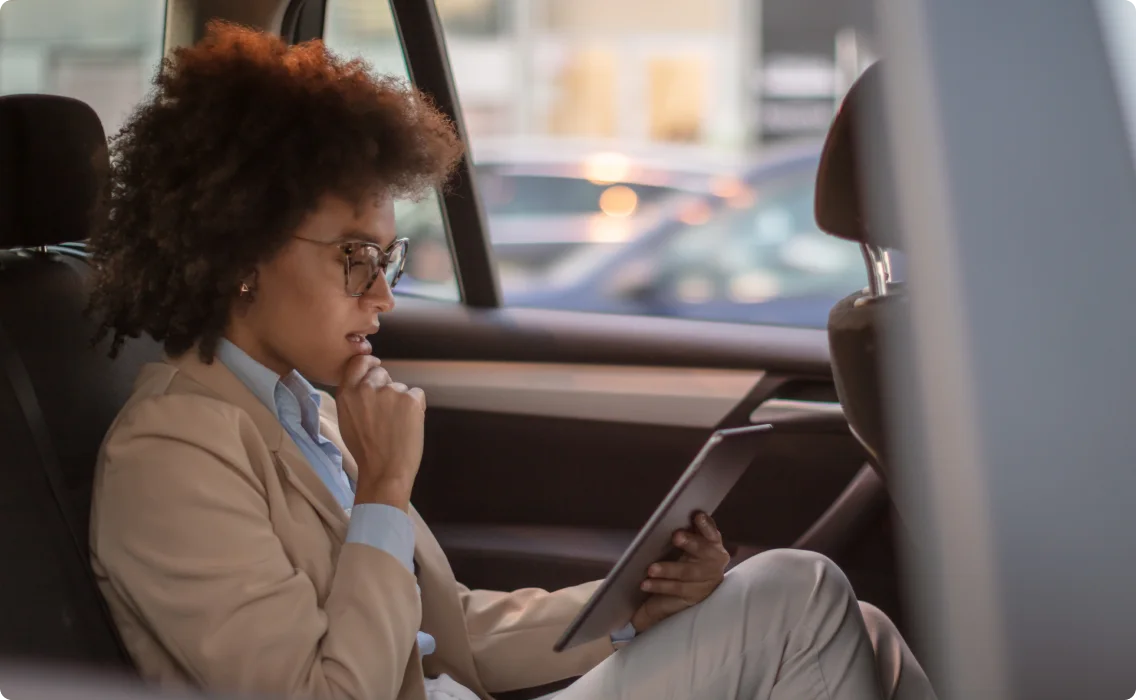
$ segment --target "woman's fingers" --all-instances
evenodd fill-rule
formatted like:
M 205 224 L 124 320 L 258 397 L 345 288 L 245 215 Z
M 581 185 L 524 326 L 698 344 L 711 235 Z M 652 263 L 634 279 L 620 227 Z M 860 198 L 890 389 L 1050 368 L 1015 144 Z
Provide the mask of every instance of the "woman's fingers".
M 684 530 L 676 532 L 673 538 L 674 543 L 685 555 L 677 562 L 659 562 L 651 566 L 660 566 L 662 571 L 678 574 L 667 578 L 679 578 L 687 580 L 697 580 L 689 577 L 694 575 L 693 571 L 700 572 L 702 579 L 720 576 L 729 559 L 729 555 L 722 544 L 716 529 L 711 521 L 704 526 L 712 528 L 712 534 L 718 539 L 712 539 L 699 532 Z M 695 567 L 692 572 L 681 572 L 673 565 L 683 565 Z M 704 525 L 696 525 L 700 530 Z
M 648 577 L 652 578 L 678 580 L 690 580 L 694 573 L 691 566 L 684 562 L 657 562 L 649 567 L 647 571 Z
M 680 561 L 678 562 L 658 562 L 648 567 L 647 576 L 652 579 L 665 579 L 681 581 L 705 581 L 708 577 L 705 563 L 690 561 Z
M 689 531 L 683 530 L 675 533 L 673 540 L 674 544 L 684 552 L 694 557 L 699 557 L 706 549 L 710 543 L 703 536 L 697 535 Z
M 657 562 L 648 567 L 646 580 L 642 582 L 641 589 L 649 594 L 633 619 L 637 630 L 641 631 L 685 608 L 695 605 L 709 596 L 721 582 L 729 559 L 716 524 L 708 514 L 698 513 L 693 520 L 693 529 L 675 531 L 672 542 L 685 553 L 678 561 Z
M 685 600 L 700 599 L 705 597 L 705 583 L 697 582 L 678 581 L 663 579 L 647 579 L 641 586 L 643 591 L 656 595 L 670 596 Z
M 711 516 L 705 513 L 699 513 L 694 519 L 695 526 L 704 537 L 711 542 L 717 543 L 721 542 L 722 538 L 720 532 Z
M 426 399 L 424 391 L 420 388 L 415 387 L 408 390 L 408 394 L 415 399 L 421 408 L 425 411 L 426 405 Z
M 344 369 L 344 375 L 341 381 L 341 387 L 350 387 L 361 383 L 370 370 L 381 365 L 380 360 L 372 355 L 358 355 L 349 360 Z

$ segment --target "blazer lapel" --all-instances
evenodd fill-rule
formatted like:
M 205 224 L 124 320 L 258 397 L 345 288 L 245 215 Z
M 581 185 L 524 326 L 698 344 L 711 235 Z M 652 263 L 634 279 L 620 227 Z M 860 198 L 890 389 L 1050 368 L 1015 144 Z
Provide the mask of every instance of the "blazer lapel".
M 478 677 L 472 654 L 457 582 L 442 549 L 416 510 L 412 508 L 410 514 L 415 527 L 416 538 L 415 559 L 419 569 L 417 573 L 423 604 L 423 630 L 435 637 L 438 651 L 421 659 L 428 675 L 447 673 L 482 697 L 489 697 Z M 182 356 L 166 361 L 222 399 L 236 405 L 247 413 L 275 456 L 278 467 L 296 490 L 309 502 L 341 540 L 345 539 L 349 520 L 347 515 L 272 412 L 220 361 L 207 364 L 200 361 L 195 347 Z M 342 442 L 332 402 L 324 398 L 321 408 L 321 434 L 336 444 L 343 454 L 343 467 L 353 482 L 357 479 L 357 464 Z
M 422 630 L 433 636 L 437 644 L 435 653 L 421 657 L 425 674 L 433 678 L 445 672 L 482 697 L 489 697 L 479 679 L 470 647 L 463 609 L 457 593 L 458 585 L 443 550 L 413 505 L 409 513 L 415 528 L 415 572 L 421 593 L 423 615 Z M 326 399 L 321 407 L 321 433 L 342 451 L 344 468 L 353 481 L 357 479 L 357 464 L 343 443 L 335 415 Z
M 346 538 L 349 520 L 349 516 L 315 471 L 291 438 L 286 435 L 281 447 L 275 454 L 279 465 L 289 483 L 308 500 L 336 535 L 342 543 Z
M 263 404 L 222 362 L 215 360 L 209 365 L 201 361 L 195 346 L 177 359 L 165 358 L 167 362 L 208 389 L 220 398 L 239 407 L 247 413 L 275 457 L 277 464 L 290 484 L 308 501 L 341 540 L 346 539 L 348 516 L 270 409 Z
M 437 651 L 433 654 L 423 657 L 423 664 L 429 676 L 447 673 L 482 697 L 488 697 L 476 671 L 461 602 L 458 596 L 458 585 L 443 550 L 416 510 L 411 506 L 410 514 L 415 526 L 416 539 L 415 558 L 419 568 L 418 579 L 421 592 L 423 613 L 422 630 L 433 636 L 437 643 Z

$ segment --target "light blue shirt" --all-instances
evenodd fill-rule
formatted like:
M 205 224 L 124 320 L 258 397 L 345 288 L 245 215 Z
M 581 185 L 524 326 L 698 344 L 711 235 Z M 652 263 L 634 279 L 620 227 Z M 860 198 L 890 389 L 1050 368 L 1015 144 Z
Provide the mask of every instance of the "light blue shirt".
M 400 561 L 409 571 L 414 572 L 413 560 L 415 541 L 413 524 L 408 515 L 398 508 L 383 504 L 363 504 L 353 507 L 355 485 L 351 482 L 342 466 L 342 454 L 335 445 L 320 434 L 320 395 L 314 387 L 295 371 L 281 377 L 249 356 L 226 339 L 221 339 L 217 351 L 217 358 L 240 379 L 277 418 L 325 485 L 350 517 L 346 542 L 365 544 L 387 552 Z M 436 645 L 434 637 L 420 630 L 416 636 L 422 655 L 434 653 Z
M 355 485 L 351 482 L 342 466 L 342 454 L 335 445 L 320 434 L 319 410 L 321 398 L 317 390 L 295 370 L 282 377 L 255 360 L 223 337 L 217 347 L 217 358 L 244 383 L 262 403 L 272 411 L 331 493 L 350 516 L 350 521 L 346 541 L 368 545 L 391 554 L 413 573 L 413 559 L 415 540 L 413 525 L 408 515 L 398 508 L 383 504 L 363 504 L 353 507 Z M 417 637 L 420 653 L 427 655 L 435 652 L 436 642 L 431 635 L 419 630 Z M 613 643 L 626 642 L 635 636 L 634 627 L 630 624 L 610 635 Z

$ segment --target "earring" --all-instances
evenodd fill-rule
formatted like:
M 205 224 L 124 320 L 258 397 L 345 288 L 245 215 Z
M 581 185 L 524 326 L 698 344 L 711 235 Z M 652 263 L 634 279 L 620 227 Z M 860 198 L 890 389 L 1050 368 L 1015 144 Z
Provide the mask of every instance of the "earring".
M 255 300 L 255 290 L 257 278 L 257 274 L 254 269 L 247 278 L 250 281 L 241 281 L 239 288 L 239 292 L 238 296 L 246 301 L 251 302 Z

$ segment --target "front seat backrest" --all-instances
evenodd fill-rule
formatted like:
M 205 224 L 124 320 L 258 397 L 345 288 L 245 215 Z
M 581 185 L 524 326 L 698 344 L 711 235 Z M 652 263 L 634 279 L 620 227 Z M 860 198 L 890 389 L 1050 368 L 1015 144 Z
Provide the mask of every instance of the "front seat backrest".
M 90 572 L 87 532 L 94 465 L 102 438 L 130 391 L 141 364 L 161 358 L 160 347 L 148 338 L 128 342 L 115 362 L 108 358 L 109 343 L 91 347 L 96 322 L 86 316 L 90 270 L 81 246 L 59 244 L 85 239 L 100 210 L 99 204 L 109 166 L 105 136 L 95 112 L 79 101 L 50 95 L 0 96 L 0 654 L 121 666 L 128 664 Z
M 906 299 L 888 279 L 884 266 L 884 247 L 898 247 L 895 241 L 883 239 L 891 227 L 872 226 L 866 199 L 865 172 L 869 165 L 886 161 L 885 144 L 874 140 L 870 149 L 865 143 L 864 133 L 881 123 L 883 113 L 881 64 L 877 63 L 864 72 L 849 90 L 828 133 L 818 169 L 815 208 L 817 225 L 829 234 L 861 244 L 870 272 L 875 278 L 870 289 L 855 292 L 837 303 L 830 313 L 828 327 L 831 359 L 836 388 L 849 425 L 871 456 L 882 476 L 887 479 L 889 462 L 879 338 L 883 329 L 890 327 Z

